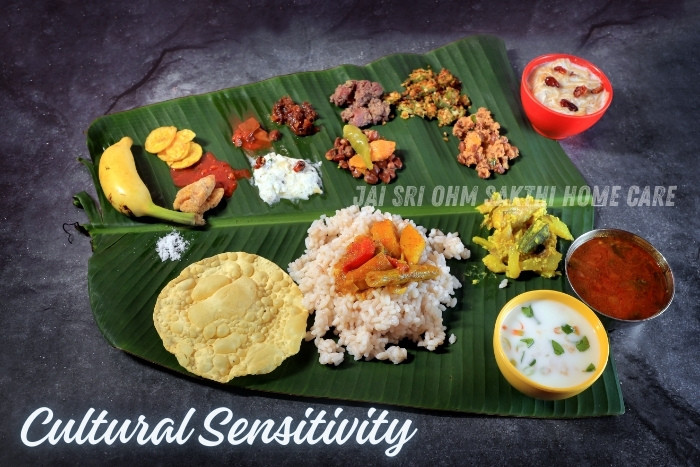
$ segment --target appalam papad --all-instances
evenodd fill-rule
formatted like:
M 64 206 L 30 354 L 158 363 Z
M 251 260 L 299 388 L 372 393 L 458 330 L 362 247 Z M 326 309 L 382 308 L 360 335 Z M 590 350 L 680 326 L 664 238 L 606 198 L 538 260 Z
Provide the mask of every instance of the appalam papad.
M 308 311 L 302 304 L 302 293 L 286 272 L 270 261 L 254 254 L 238 252 L 221 254 L 201 260 L 186 267 L 181 274 L 166 285 L 157 298 L 153 318 L 156 329 L 166 349 L 175 355 L 180 365 L 194 374 L 223 383 L 239 376 L 269 373 L 279 366 L 286 358 L 298 352 L 306 330 Z

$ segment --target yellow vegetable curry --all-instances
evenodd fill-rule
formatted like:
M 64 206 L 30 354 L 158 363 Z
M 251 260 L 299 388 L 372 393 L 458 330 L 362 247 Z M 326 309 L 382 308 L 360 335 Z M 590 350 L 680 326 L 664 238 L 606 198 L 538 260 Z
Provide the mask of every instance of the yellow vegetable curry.
M 473 242 L 488 250 L 489 254 L 483 258 L 483 262 L 490 271 L 497 273 L 505 273 L 508 278 L 518 278 L 522 271 L 532 271 L 539 274 L 543 277 L 550 278 L 560 274 L 557 269 L 562 256 L 556 249 L 557 239 L 574 240 L 567 226 L 557 217 L 546 213 L 546 202 L 529 196 L 525 198 L 503 199 L 497 191 L 492 198 L 476 208 L 485 216 L 482 225 L 495 230 L 487 239 L 478 236 L 473 238 Z

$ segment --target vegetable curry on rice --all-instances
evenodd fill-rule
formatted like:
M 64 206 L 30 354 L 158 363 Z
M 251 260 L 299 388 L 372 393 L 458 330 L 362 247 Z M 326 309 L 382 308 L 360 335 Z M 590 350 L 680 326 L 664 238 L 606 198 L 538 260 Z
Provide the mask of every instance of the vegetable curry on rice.
M 386 219 L 375 223 L 371 226 L 369 235 L 358 235 L 350 244 L 334 269 L 338 290 L 342 293 L 361 293 L 370 288 L 388 286 L 391 291 L 400 293 L 404 285 L 409 282 L 436 278 L 440 271 L 436 266 L 418 264 L 425 248 L 425 241 L 418 231 L 411 224 L 407 225 L 399 235 L 395 225 L 391 220 Z

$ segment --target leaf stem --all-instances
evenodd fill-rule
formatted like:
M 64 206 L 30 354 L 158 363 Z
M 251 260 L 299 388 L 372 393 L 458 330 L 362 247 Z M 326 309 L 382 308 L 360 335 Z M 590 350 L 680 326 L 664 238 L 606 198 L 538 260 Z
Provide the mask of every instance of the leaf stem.
M 147 214 L 153 217 L 177 223 L 189 225 L 195 225 L 195 215 L 196 214 L 171 210 L 166 209 L 155 204 L 151 204 L 148 209 Z

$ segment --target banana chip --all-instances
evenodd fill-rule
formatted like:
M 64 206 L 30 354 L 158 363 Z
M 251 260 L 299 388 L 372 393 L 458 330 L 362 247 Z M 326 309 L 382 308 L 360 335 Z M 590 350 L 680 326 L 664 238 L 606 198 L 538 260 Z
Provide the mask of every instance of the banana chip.
M 146 151 L 155 154 L 165 150 L 167 148 L 174 142 L 177 132 L 177 128 L 174 126 L 163 126 L 151 131 L 146 140 L 144 146 Z
M 182 160 L 187 156 L 190 149 L 190 144 L 196 135 L 189 129 L 184 129 L 177 132 L 175 139 L 170 146 L 157 154 L 159 158 L 167 163 L 170 163 Z
M 183 169 L 189 167 L 194 164 L 200 160 L 203 154 L 203 148 L 197 142 L 191 141 L 189 147 L 187 155 L 183 159 L 169 163 L 169 166 L 174 169 Z
M 239 252 L 220 254 L 194 263 L 186 268 L 162 290 L 157 299 L 153 316 L 155 327 L 166 349 L 175 355 L 180 365 L 196 375 L 223 383 L 240 376 L 270 373 L 287 358 L 297 353 L 306 332 L 308 311 L 302 304 L 302 293 L 286 272 L 270 261 L 254 254 Z

